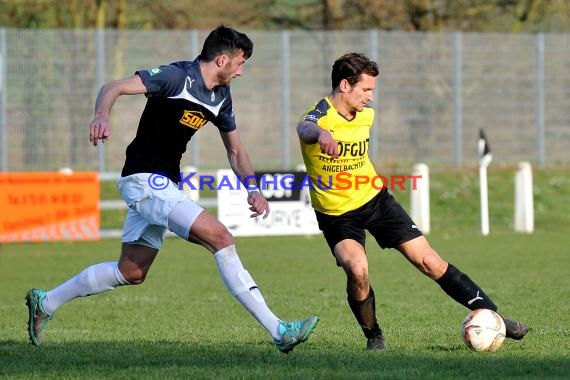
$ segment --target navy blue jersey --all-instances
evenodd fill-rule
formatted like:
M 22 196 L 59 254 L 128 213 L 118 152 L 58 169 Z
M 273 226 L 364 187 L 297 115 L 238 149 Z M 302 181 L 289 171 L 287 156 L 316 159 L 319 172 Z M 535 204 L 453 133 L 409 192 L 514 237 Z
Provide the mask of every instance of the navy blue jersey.
M 206 87 L 199 66 L 198 60 L 177 62 L 151 69 L 137 71 L 147 89 L 147 103 L 141 116 L 136 136 L 126 149 L 126 160 L 122 172 L 122 176 L 138 173 L 163 173 L 178 184 L 181 158 L 189 141 L 196 132 L 210 121 L 221 131 L 229 132 L 237 128 L 232 108 L 232 101 L 229 87 L 218 86 L 211 90 Z

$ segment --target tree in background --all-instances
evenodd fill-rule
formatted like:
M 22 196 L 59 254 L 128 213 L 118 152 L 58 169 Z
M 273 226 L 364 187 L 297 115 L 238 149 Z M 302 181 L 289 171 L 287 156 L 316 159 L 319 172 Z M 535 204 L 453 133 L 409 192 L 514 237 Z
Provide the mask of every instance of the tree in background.
M 252 0 L 246 1 L 224 0 L 211 0 L 206 3 L 202 0 L 120 0 L 116 1 L 102 0 L 0 0 L 0 26 L 19 28 L 73 28 L 79 26 L 83 28 L 174 29 L 210 29 L 222 23 L 248 29 L 360 30 L 371 29 L 411 31 L 450 31 L 455 30 L 489 32 L 570 32 L 570 1 L 564 0 L 341 0 Z

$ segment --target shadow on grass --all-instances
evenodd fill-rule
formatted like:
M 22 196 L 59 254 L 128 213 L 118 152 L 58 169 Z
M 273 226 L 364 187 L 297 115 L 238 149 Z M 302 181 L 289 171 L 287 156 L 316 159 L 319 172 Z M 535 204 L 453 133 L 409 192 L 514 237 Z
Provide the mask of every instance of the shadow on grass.
M 382 352 L 372 352 L 311 344 L 299 347 L 287 356 L 279 352 L 266 341 L 255 344 L 236 343 L 221 346 L 202 342 L 157 341 L 151 342 L 74 342 L 62 344 L 47 344 L 40 349 L 19 341 L 0 341 L 0 377 L 21 378 L 239 378 L 265 378 L 270 379 L 303 378 L 400 379 L 415 378 L 430 379 L 463 378 L 511 378 L 522 379 L 567 378 L 570 369 L 567 357 L 528 358 L 506 354 L 477 354 L 467 351 L 461 345 L 444 348 L 430 345 L 425 352 L 405 352 L 394 350 Z

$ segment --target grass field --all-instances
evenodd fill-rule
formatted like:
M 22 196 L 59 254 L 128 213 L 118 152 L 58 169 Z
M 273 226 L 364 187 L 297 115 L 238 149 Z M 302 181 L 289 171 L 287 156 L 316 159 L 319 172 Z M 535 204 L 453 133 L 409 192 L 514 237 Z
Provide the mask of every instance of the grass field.
M 23 298 L 29 287 L 51 288 L 95 262 L 117 260 L 119 240 L 104 240 L 99 242 L 4 245 L 0 248 L 0 378 L 77 378 L 292 379 L 457 379 L 568 379 L 570 371 L 570 308 L 567 301 L 570 288 L 570 203 L 568 199 L 569 177 L 565 171 L 535 172 L 535 234 L 519 234 L 512 232 L 512 171 L 490 172 L 491 236 L 480 236 L 478 224 L 478 196 L 475 173 L 432 174 L 432 232 L 427 236 L 437 251 L 476 280 L 496 302 L 503 314 L 528 322 L 532 330 L 521 342 L 508 340 L 498 352 L 491 354 L 472 353 L 464 347 L 459 334 L 459 324 L 468 311 L 448 298 L 435 283 L 421 275 L 393 250 L 382 251 L 369 241 L 370 277 L 376 293 L 379 321 L 387 337 L 387 352 L 366 352 L 365 341 L 346 303 L 344 274 L 336 267 L 321 236 L 238 238 L 238 248 L 244 265 L 253 275 L 272 310 L 282 319 L 298 319 L 315 313 L 322 319 L 311 338 L 287 356 L 274 349 L 269 336 L 225 290 L 212 258 L 205 250 L 177 239 L 168 239 L 143 285 L 127 287 L 93 297 L 77 299 L 62 307 L 48 327 L 43 348 L 30 346 L 26 330 L 27 312 Z M 395 195 L 407 205 L 407 195 L 403 192 Z

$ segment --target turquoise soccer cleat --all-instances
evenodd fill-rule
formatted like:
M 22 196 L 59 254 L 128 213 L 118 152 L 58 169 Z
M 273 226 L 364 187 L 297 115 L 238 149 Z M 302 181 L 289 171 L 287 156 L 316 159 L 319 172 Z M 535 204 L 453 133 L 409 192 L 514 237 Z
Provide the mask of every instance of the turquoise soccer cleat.
M 319 318 L 315 315 L 304 320 L 288 322 L 280 321 L 279 328 L 279 333 L 282 335 L 280 340 L 275 339 L 274 342 L 277 349 L 284 353 L 289 353 L 297 345 L 307 340 L 309 336 L 317 325 Z
M 26 295 L 26 303 L 28 307 L 29 314 L 28 325 L 28 332 L 32 344 L 39 347 L 42 343 L 43 333 L 47 324 L 54 316 L 50 315 L 43 310 L 42 303 L 43 299 L 45 298 L 47 293 L 46 291 L 33 288 Z

